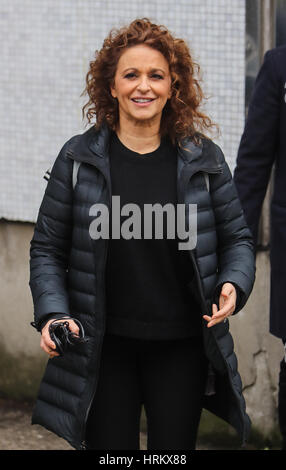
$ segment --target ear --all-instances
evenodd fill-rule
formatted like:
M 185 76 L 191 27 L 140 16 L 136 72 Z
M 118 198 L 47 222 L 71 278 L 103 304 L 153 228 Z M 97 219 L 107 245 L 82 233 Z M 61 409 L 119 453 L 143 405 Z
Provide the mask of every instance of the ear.
M 116 98 L 117 96 L 115 89 L 112 85 L 110 88 L 110 91 L 113 98 Z

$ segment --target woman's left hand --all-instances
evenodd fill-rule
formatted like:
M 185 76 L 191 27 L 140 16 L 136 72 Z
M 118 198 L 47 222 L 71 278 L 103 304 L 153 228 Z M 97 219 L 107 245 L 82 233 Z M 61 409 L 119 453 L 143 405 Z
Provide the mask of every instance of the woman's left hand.
M 222 287 L 219 299 L 219 311 L 216 304 L 212 304 L 212 316 L 204 315 L 203 317 L 208 323 L 207 327 L 210 327 L 225 320 L 229 316 L 234 312 L 236 305 L 236 301 L 237 297 L 236 288 L 230 283 L 225 283 Z

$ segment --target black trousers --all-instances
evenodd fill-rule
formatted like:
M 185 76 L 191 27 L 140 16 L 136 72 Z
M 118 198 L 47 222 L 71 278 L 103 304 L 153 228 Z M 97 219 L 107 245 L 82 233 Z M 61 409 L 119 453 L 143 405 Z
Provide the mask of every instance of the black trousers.
M 168 340 L 143 340 L 112 335 L 105 335 L 102 351 L 98 385 L 87 423 L 86 443 L 88 449 L 113 450 L 135 450 L 139 448 L 141 406 L 144 404 L 147 421 L 147 450 L 190 450 L 195 448 L 198 428 L 202 409 L 202 401 L 206 383 L 208 362 L 205 356 L 202 338 L 196 337 L 184 339 Z
M 282 339 L 283 343 L 285 347 L 285 355 L 283 359 L 280 363 L 279 383 L 278 398 L 278 416 L 280 429 L 282 436 L 283 441 L 282 444 L 282 449 L 286 451 L 286 339 Z

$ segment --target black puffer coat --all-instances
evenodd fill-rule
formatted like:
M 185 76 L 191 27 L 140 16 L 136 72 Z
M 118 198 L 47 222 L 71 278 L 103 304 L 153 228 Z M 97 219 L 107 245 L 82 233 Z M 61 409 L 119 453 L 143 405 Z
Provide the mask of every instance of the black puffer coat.
M 246 219 L 255 241 L 257 243 L 260 218 L 264 199 L 273 168 L 273 189 L 271 197 L 270 213 L 271 217 L 270 230 L 270 255 L 271 271 L 270 294 L 270 333 L 279 338 L 286 338 L 285 292 L 286 278 L 286 193 L 285 189 L 286 167 L 286 45 L 282 45 L 267 52 L 257 77 L 249 106 L 247 119 L 239 148 L 236 167 L 234 173 L 234 180 Z
M 90 238 L 89 229 L 92 218 L 89 214 L 90 207 L 96 203 L 110 204 L 111 198 L 110 172 L 108 152 L 109 131 L 106 126 L 97 132 L 92 126 L 88 131 L 73 137 L 64 145 L 54 164 L 39 212 L 30 250 L 30 286 L 33 298 L 36 327 L 50 312 L 57 312 L 78 318 L 82 322 L 89 342 L 70 349 L 64 356 L 49 360 L 40 388 L 31 423 L 42 425 L 65 439 L 76 449 L 84 448 L 86 422 L 97 384 L 102 342 L 105 329 L 105 268 L 108 240 Z M 252 238 L 246 225 L 229 169 L 219 147 L 205 139 L 202 146 L 196 146 L 188 139 L 177 148 L 178 174 L 178 202 L 198 205 L 198 236 L 196 249 L 189 252 L 195 268 L 196 277 L 190 286 L 190 291 L 198 296 L 203 314 L 211 314 L 211 303 L 218 298 L 221 286 L 225 282 L 233 282 L 241 293 L 236 312 L 243 307 L 252 289 L 255 273 Z M 205 397 L 205 407 L 234 426 L 244 442 L 248 438 L 250 421 L 246 413 L 241 381 L 237 368 L 237 362 L 229 329 L 229 321 L 207 328 L 202 318 L 206 353 L 215 372 L 215 385 L 216 393 Z M 73 191 L 72 180 L 73 159 L 82 162 L 79 169 L 77 185 Z

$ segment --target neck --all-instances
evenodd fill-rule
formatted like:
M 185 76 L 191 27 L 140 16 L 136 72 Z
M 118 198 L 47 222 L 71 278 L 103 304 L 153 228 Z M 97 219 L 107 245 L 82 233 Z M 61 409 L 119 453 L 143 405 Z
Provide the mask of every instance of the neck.
M 128 148 L 138 153 L 149 153 L 157 149 L 160 145 L 161 138 L 160 133 L 160 123 L 154 123 L 134 122 L 132 123 L 128 122 L 128 125 L 120 119 L 119 125 L 117 131 L 117 135 L 121 142 Z

